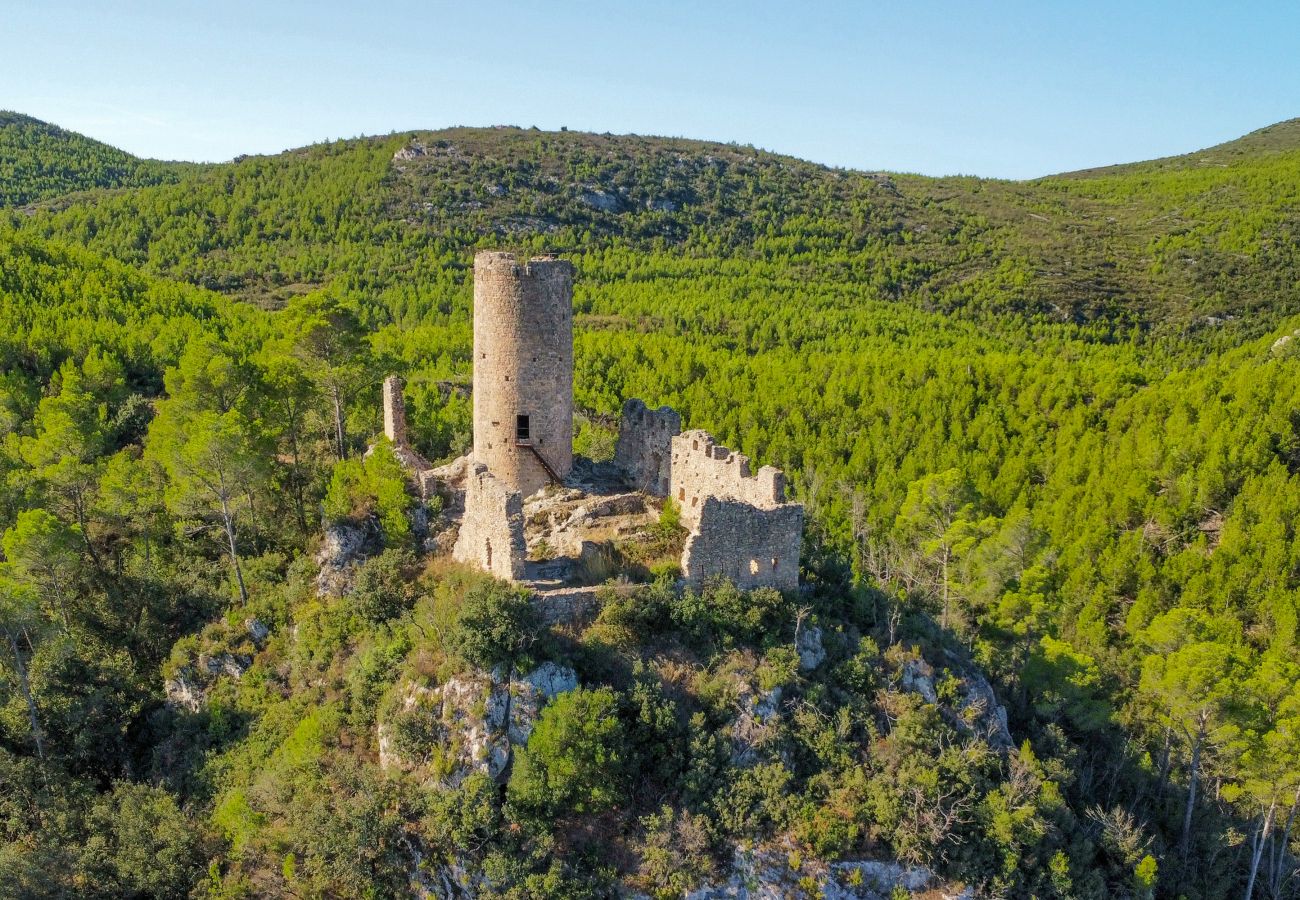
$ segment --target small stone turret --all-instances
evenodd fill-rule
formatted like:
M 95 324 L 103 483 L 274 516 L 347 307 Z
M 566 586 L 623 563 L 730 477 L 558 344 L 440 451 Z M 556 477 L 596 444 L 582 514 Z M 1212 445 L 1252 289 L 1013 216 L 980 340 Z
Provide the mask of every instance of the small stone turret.
M 474 262 L 473 460 L 485 466 L 507 488 L 527 497 L 553 481 L 565 478 L 572 469 L 573 391 L 573 358 L 572 265 L 552 257 L 537 257 L 522 265 L 510 252 L 478 252 Z

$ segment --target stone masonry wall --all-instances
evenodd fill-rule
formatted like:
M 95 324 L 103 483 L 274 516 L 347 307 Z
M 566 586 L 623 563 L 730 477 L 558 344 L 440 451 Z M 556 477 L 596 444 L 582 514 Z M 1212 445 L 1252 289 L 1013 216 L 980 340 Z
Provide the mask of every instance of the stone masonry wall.
M 785 503 L 785 474 L 775 467 L 765 466 L 751 478 L 748 458 L 719 444 L 704 430 L 692 430 L 676 436 L 671 440 L 671 495 L 681 509 L 681 523 L 690 530 L 698 524 L 703 502 L 709 496 L 742 501 L 761 508 L 768 508 Z
M 694 430 L 672 437 L 670 495 L 680 508 L 682 525 L 689 531 L 681 562 L 685 581 L 696 587 L 712 576 L 725 576 L 745 590 L 767 585 L 783 591 L 797 590 L 804 507 L 786 501 L 784 472 L 768 465 L 751 477 L 748 458 L 717 443 L 706 431 Z
M 709 496 L 702 502 L 697 527 L 688 535 L 682 557 L 681 567 L 686 584 L 698 587 L 713 576 L 727 577 L 744 591 L 767 586 L 786 592 L 797 591 L 804 507 L 799 504 L 784 504 L 770 508 L 761 508 L 742 501 Z
M 399 376 L 393 375 L 386 378 L 383 383 L 382 390 L 384 421 L 384 433 L 394 445 L 405 445 L 407 440 L 407 426 L 403 392 L 404 382 Z
M 615 464 L 622 470 L 633 488 L 658 496 L 667 496 L 670 490 L 672 447 L 672 439 L 681 432 L 681 418 L 676 411 L 666 406 L 651 411 L 640 399 L 629 399 L 623 405 L 614 459 Z
M 573 396 L 573 358 L 572 265 L 567 261 L 541 256 L 522 265 L 512 253 L 480 252 L 475 256 L 473 327 L 473 460 L 486 466 L 506 485 L 527 498 L 552 480 L 536 456 L 541 456 L 559 479 L 565 478 L 572 469 Z M 528 436 L 520 436 L 521 417 L 526 417 Z
M 512 490 L 479 463 L 466 478 L 465 510 L 452 556 L 458 561 L 474 565 L 502 579 L 519 580 L 523 578 L 526 553 L 522 499 L 519 492 Z

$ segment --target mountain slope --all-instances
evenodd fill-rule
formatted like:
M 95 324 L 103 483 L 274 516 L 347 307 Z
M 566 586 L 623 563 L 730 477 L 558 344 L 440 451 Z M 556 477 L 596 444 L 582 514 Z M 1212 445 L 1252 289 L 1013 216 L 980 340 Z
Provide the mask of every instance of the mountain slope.
M 20 206 L 31 202 L 95 188 L 137 187 L 174 181 L 183 173 L 199 167 L 194 164 L 143 160 L 107 145 L 22 114 L 0 110 L 0 206 Z
M 579 256 L 612 248 L 678 248 L 687 255 L 788 261 L 819 281 L 869 284 L 873 296 L 953 313 L 1096 324 L 1115 336 L 1135 327 L 1177 333 L 1238 319 L 1228 331 L 1257 335 L 1300 306 L 1294 285 L 1300 278 L 1295 239 L 1300 219 L 1300 154 L 1285 141 L 1248 141 L 1221 166 L 1063 176 L 1025 183 L 965 178 L 940 179 L 836 170 L 748 148 L 683 140 L 497 128 L 421 132 L 327 144 L 215 166 L 177 184 L 60 200 L 37 211 L 28 225 L 47 235 L 63 235 L 150 270 L 274 306 L 312 285 L 361 283 L 369 290 L 440 290 L 423 282 L 436 269 L 463 265 L 473 247 L 487 243 L 555 249 Z
M 1300 835 L 1280 833 L 1300 780 L 1300 360 L 1295 298 L 1295 153 L 1251 150 L 1230 164 L 1019 183 L 844 172 L 740 147 L 668 139 L 460 128 L 335 143 L 193 171 L 182 183 L 64 196 L 6 214 L 0 237 L 0 509 L 0 626 L 26 639 L 0 642 L 0 881 L 17 895 L 244 896 L 401 896 L 415 879 L 479 897 L 606 897 L 623 888 L 669 898 L 732 875 L 733 851 L 755 847 L 799 896 L 817 896 L 830 861 L 903 859 L 993 897 L 1241 898 L 1259 845 L 1269 896 L 1297 900 Z M 431 460 L 458 456 L 470 440 L 470 252 L 500 246 L 560 250 L 575 263 L 577 452 L 608 458 L 613 420 L 626 397 L 667 404 L 760 464 L 780 465 L 808 514 L 798 599 L 713 586 L 700 597 L 644 581 L 645 558 L 617 539 L 593 559 L 590 581 L 618 574 L 586 618 L 541 626 L 520 597 L 456 566 L 411 536 L 440 514 L 409 496 L 391 453 L 361 454 L 380 427 L 379 379 L 403 375 L 413 442 Z M 487 711 L 542 667 L 571 669 L 582 689 L 541 709 L 508 700 L 510 723 L 535 726 L 500 785 L 460 764 L 483 758 Z M 367 555 L 349 589 L 332 578 L 355 563 L 349 546 Z

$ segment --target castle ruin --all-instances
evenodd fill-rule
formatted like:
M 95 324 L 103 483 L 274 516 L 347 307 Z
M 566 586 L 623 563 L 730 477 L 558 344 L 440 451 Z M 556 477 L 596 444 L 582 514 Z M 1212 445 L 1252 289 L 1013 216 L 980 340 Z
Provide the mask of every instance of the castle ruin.
M 501 483 L 527 497 L 551 483 L 561 483 L 572 469 L 573 395 L 573 359 L 572 267 L 569 262 L 542 256 L 520 265 L 511 253 L 480 252 L 475 257 L 473 323 L 473 461 L 487 467 Z
M 680 521 L 689 532 L 682 558 L 682 573 L 687 584 L 700 585 L 712 577 L 727 577 L 743 590 L 767 585 L 786 592 L 797 589 L 803 518 L 803 505 L 786 502 L 784 472 L 768 465 L 751 477 L 748 458 L 719 444 L 704 430 L 694 430 L 672 437 L 670 494 L 680 507 Z
M 447 508 L 461 514 L 451 555 L 505 580 L 523 580 L 526 566 L 525 501 L 552 485 L 581 497 L 581 485 L 568 483 L 573 472 L 573 269 L 569 262 L 545 255 L 522 263 L 511 253 L 484 251 L 474 257 L 473 444 L 471 455 L 435 470 L 409 446 L 401 380 L 392 376 L 383 383 L 384 433 L 425 497 L 436 492 L 452 499 Z M 804 507 L 786 501 L 784 473 L 767 465 L 751 476 L 748 458 L 723 447 L 702 429 L 681 433 L 681 416 L 668 406 L 651 409 L 638 399 L 624 403 L 613 464 L 618 480 L 634 490 L 676 503 L 687 535 L 681 565 L 684 584 L 697 587 L 713 577 L 726 577 L 745 590 L 766 586 L 789 592 L 797 589 Z M 588 515 L 601 504 L 585 506 Z

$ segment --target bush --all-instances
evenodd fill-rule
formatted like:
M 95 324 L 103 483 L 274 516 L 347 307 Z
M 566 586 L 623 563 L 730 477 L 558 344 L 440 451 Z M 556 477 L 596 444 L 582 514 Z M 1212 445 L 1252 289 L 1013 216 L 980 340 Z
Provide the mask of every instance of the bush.
M 538 624 L 526 590 L 514 588 L 502 582 L 493 581 L 476 584 L 465 595 L 456 623 L 448 637 L 448 648 L 473 665 L 487 671 L 499 665 L 523 667 L 525 651 L 535 639 Z
M 541 823 L 570 814 L 592 814 L 612 809 L 623 799 L 625 753 L 623 728 L 618 716 L 618 699 L 613 690 L 578 688 L 555 698 L 542 712 L 526 746 L 518 751 L 507 791 L 508 804 L 516 817 Z
M 410 540 L 411 530 L 407 515 L 412 499 L 407 491 L 404 471 L 387 440 L 381 440 L 367 456 L 360 460 L 352 459 L 342 460 L 335 465 L 324 502 L 325 513 L 332 520 L 358 519 L 373 515 L 379 520 L 386 540 L 391 546 Z
M 413 605 L 415 598 L 413 579 L 414 558 L 409 551 L 388 549 L 361 566 L 357 572 L 351 593 L 352 604 L 357 614 L 373 624 L 399 616 Z
M 107 894 L 118 896 L 141 895 L 159 897 L 185 896 L 201 874 L 204 856 L 196 823 L 185 816 L 171 795 L 164 790 L 146 785 L 121 782 L 95 804 L 87 820 L 90 836 L 82 852 L 82 866 L 90 882 Z

